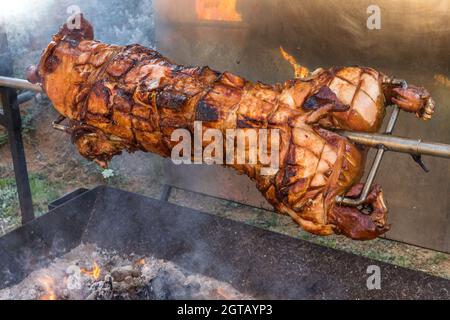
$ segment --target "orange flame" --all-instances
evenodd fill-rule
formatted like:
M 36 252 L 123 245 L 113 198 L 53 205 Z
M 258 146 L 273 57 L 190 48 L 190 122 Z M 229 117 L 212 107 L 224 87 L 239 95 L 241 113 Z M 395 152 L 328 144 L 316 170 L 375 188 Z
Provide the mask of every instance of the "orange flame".
M 450 79 L 446 76 L 442 74 L 435 74 L 434 77 L 435 81 L 439 84 L 447 87 L 450 88 Z
M 300 65 L 293 56 L 286 52 L 283 47 L 280 46 L 280 52 L 283 58 L 290 63 L 294 70 L 295 78 L 299 79 L 306 78 L 309 74 L 310 73 L 309 69 L 305 67 Z
M 98 280 L 100 277 L 101 273 L 101 269 L 95 261 L 93 262 L 93 266 L 90 270 L 83 268 L 81 268 L 80 271 L 81 273 L 91 277 L 95 280 Z
M 145 258 L 143 258 L 139 260 L 136 262 L 136 264 L 141 266 L 145 265 Z
M 55 285 L 54 280 L 53 278 L 47 275 L 38 279 L 38 281 L 41 285 L 45 292 L 45 294 L 39 297 L 39 300 L 57 300 L 57 297 L 54 289 Z
M 217 21 L 231 21 L 237 22 L 242 21 L 241 15 L 237 12 L 236 7 L 237 0 L 196 0 L 196 10 L 198 19 L 202 20 Z

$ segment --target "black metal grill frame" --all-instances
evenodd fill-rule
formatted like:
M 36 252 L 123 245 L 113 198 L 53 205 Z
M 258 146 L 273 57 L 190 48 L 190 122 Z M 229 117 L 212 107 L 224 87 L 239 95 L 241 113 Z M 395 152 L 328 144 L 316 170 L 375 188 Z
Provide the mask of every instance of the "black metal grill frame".
M 20 207 L 22 225 L 35 219 L 33 207 L 31 190 L 29 180 L 23 141 L 21 132 L 22 128 L 22 124 L 17 94 L 17 90 L 4 87 L 0 87 L 1 104 L 3 110 L 3 114 L 0 114 L 0 125 L 6 128 L 8 136 L 8 140 L 13 163 L 15 177 Z

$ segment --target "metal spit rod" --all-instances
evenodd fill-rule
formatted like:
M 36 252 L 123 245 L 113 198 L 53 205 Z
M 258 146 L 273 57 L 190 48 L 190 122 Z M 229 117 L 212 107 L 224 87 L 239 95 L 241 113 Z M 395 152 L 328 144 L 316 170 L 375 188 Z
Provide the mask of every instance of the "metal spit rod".
M 385 147 L 389 151 L 412 154 L 419 154 L 445 158 L 450 158 L 450 145 L 446 144 L 438 143 L 425 142 L 419 139 L 417 140 L 382 134 L 371 134 L 356 132 L 344 132 L 346 131 L 338 133 L 346 137 L 354 142 L 372 147 L 377 147 L 381 145 Z
M 34 84 L 31 83 L 26 80 L 20 79 L 1 76 L 0 77 L 0 87 L 7 87 L 17 89 L 25 90 L 29 90 L 37 92 L 42 92 L 42 88 L 38 85 Z

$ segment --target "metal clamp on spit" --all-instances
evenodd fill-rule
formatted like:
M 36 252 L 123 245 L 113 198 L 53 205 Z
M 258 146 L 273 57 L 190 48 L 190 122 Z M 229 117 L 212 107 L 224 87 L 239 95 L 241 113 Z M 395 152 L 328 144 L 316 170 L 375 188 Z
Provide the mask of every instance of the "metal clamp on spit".
M 400 111 L 399 107 L 395 106 L 384 134 L 364 133 L 358 132 L 338 131 L 339 134 L 346 137 L 356 143 L 378 149 L 360 196 L 357 198 L 352 198 L 341 196 L 336 196 L 336 203 L 341 205 L 352 206 L 360 206 L 364 204 L 367 198 L 370 189 L 372 185 L 384 155 L 386 151 L 391 151 L 410 154 L 415 162 L 426 172 L 429 172 L 428 168 L 426 167 L 421 158 L 422 155 L 427 155 L 435 157 L 450 158 L 450 145 L 438 143 L 423 142 L 420 138 L 416 140 L 412 139 L 393 136 L 391 135 L 397 121 Z

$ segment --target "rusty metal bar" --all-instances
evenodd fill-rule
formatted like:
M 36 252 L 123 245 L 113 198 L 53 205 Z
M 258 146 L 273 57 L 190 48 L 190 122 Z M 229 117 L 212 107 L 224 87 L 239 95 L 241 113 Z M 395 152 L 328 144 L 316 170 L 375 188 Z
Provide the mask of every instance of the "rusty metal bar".
M 25 90 L 29 90 L 37 92 L 42 92 L 42 88 L 38 85 L 34 84 L 31 83 L 26 80 L 15 78 L 0 76 L 0 87 L 7 87 L 17 89 Z

